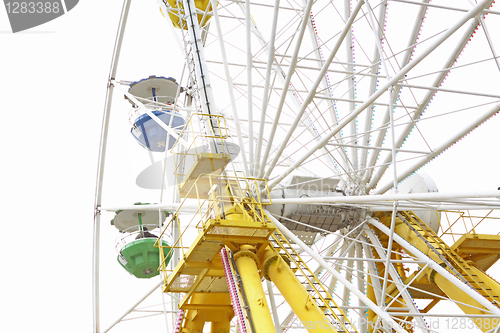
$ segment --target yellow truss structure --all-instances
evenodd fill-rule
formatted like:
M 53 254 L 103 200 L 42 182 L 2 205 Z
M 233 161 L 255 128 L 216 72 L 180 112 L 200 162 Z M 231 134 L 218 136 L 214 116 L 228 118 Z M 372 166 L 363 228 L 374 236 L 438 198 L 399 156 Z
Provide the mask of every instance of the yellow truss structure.
M 482 268 L 488 268 L 495 262 L 491 260 L 492 255 L 496 256 L 500 242 L 500 235 L 486 235 L 465 233 L 453 246 L 449 246 L 430 228 L 412 212 L 399 212 L 396 218 L 395 233 L 403 237 L 411 244 L 465 283 L 469 287 L 476 291 L 496 306 L 500 308 L 500 284 L 485 273 Z M 434 270 L 421 264 L 422 269 L 408 276 L 400 263 L 395 265 L 402 280 L 412 288 L 412 297 L 416 298 L 431 299 L 429 305 L 420 312 L 426 313 L 441 300 L 440 296 L 446 296 L 456 301 L 458 305 L 465 314 L 480 315 L 489 313 L 489 311 L 459 288 Z M 490 321 L 490 318 L 471 318 L 480 329 L 485 332 L 492 328 L 485 323 Z M 471 260 L 472 256 L 479 254 L 486 254 L 487 267 L 478 265 L 475 261 Z M 387 302 L 398 294 L 395 285 L 389 285 L 387 293 Z M 390 225 L 391 216 L 382 213 L 377 216 L 383 224 Z M 393 250 L 397 252 L 399 244 L 393 244 Z M 382 242 L 388 238 L 384 235 L 379 234 Z M 403 299 L 398 299 L 399 304 L 404 304 Z M 401 259 L 394 255 L 394 259 Z M 383 268 L 379 265 L 379 270 Z M 374 315 L 369 313 L 369 317 Z
M 187 123 L 172 151 L 184 136 L 192 137 L 192 143 L 176 155 L 175 173 L 182 202 L 178 210 L 171 218 L 164 231 L 177 227 L 179 236 L 171 246 L 154 245 L 160 248 L 161 263 L 159 269 L 164 277 L 163 292 L 182 294 L 178 332 L 189 333 L 201 333 L 206 323 L 211 322 L 211 333 L 229 333 L 232 317 L 237 316 L 238 325 L 248 327 L 248 332 L 259 333 L 277 332 L 262 284 L 263 278 L 273 283 L 308 332 L 357 332 L 355 327 L 336 303 L 325 285 L 314 273 L 264 212 L 264 206 L 272 204 L 270 200 L 263 205 L 261 195 L 270 196 L 266 180 L 246 177 L 237 171 L 230 175 L 226 167 L 231 161 L 231 155 L 225 143 L 227 136 L 225 121 L 221 115 L 193 114 Z M 500 254 L 500 236 L 478 234 L 465 231 L 451 248 L 431 229 L 412 212 L 399 212 L 396 218 L 395 232 L 494 304 L 499 307 L 500 285 L 483 272 L 497 260 Z M 432 300 L 421 312 L 426 313 L 445 296 L 457 301 L 464 313 L 474 315 L 487 313 L 487 309 L 427 265 L 420 263 L 421 269 L 408 276 L 397 253 L 401 246 L 394 242 L 392 257 L 395 261 L 394 266 L 405 285 L 412 289 L 412 297 Z M 396 285 L 388 283 L 385 302 L 393 309 L 406 309 L 407 305 Z M 181 226 L 179 214 L 185 204 L 197 203 L 198 208 L 188 223 Z M 166 262 L 176 248 L 182 257 L 176 267 L 168 269 Z M 207 135 L 195 127 L 194 117 L 198 117 L 212 128 L 212 133 Z M 368 276 L 366 295 L 372 302 L 377 303 L 372 278 Z M 392 216 L 382 213 L 375 215 L 383 224 L 390 225 Z M 387 247 L 387 236 L 374 228 L 382 245 Z M 372 323 L 377 321 L 376 313 L 368 309 L 367 320 Z M 383 276 L 384 264 L 377 262 L 379 279 Z M 486 317 L 472 319 L 481 328 Z M 410 322 L 412 317 L 397 315 L 402 322 Z M 192 234 L 194 229 L 198 231 L 196 237 Z M 481 259 L 476 263 L 471 258 Z M 375 259 L 381 258 L 374 252 Z M 367 331 L 375 330 L 372 325 Z M 216 133 L 212 127 L 216 123 Z

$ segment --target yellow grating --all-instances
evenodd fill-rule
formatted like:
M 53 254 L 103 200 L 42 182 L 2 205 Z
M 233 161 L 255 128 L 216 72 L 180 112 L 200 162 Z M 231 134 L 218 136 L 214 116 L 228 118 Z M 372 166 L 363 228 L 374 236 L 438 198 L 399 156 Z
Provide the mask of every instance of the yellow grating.
M 195 276 L 191 275 L 178 275 L 172 284 L 170 288 L 171 293 L 172 292 L 184 292 L 188 291 L 195 279 Z
M 225 278 L 226 277 L 205 277 L 200 284 L 196 289 L 197 292 L 228 292 L 227 282 Z
M 476 266 L 486 272 L 493 264 L 495 264 L 500 257 L 500 235 L 478 234 L 465 234 L 450 248 L 455 251 L 464 259 L 473 261 Z
M 248 236 L 261 237 L 265 237 L 269 234 L 269 230 L 267 229 L 258 229 L 246 228 L 232 227 L 228 227 L 224 226 L 224 227 L 215 226 L 212 228 L 206 233 L 209 234 L 229 235 L 240 236 Z
M 222 243 L 219 241 L 210 241 L 206 240 L 202 242 L 195 248 L 193 250 L 189 257 L 189 262 L 207 262 L 211 260 L 219 252 L 222 247 Z

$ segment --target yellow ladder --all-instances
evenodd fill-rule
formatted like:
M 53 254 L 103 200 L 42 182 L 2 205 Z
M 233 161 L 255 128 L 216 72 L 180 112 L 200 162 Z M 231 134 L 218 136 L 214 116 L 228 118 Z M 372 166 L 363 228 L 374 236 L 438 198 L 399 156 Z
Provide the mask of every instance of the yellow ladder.
M 271 243 L 278 253 L 283 257 L 285 261 L 289 261 L 292 270 L 295 270 L 298 278 L 302 277 L 303 278 L 302 282 L 308 291 L 312 298 L 323 311 L 333 325 L 336 326 L 338 332 L 358 332 L 349 320 L 347 316 L 336 303 L 324 283 L 317 277 L 278 229 L 276 229 L 272 235 Z
M 451 248 L 443 242 L 441 238 L 412 212 L 399 212 L 398 214 L 402 221 L 407 224 L 410 229 L 420 238 L 428 244 L 429 248 L 439 256 L 439 257 L 456 276 L 491 302 L 499 307 L 500 296 L 494 292 L 489 284 L 481 276 L 476 273 L 478 269 L 470 265 L 459 255 Z

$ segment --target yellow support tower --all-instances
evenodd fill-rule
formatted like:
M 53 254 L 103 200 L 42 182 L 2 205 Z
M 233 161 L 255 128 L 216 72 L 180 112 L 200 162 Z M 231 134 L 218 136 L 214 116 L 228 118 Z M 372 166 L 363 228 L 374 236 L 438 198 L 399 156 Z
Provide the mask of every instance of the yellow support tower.
M 300 282 L 288 265 L 283 259 L 275 250 L 268 247 L 263 254 L 262 261 L 263 272 L 265 277 L 274 283 L 301 322 L 305 324 L 305 328 L 310 332 L 337 332 L 331 323 L 306 289 Z
M 163 272 L 164 282 L 163 291 L 184 294 L 178 306 L 183 312 L 179 332 L 197 333 L 206 323 L 211 322 L 212 332 L 227 332 L 231 318 L 241 312 L 245 313 L 241 321 L 248 329 L 244 332 L 262 333 L 275 332 L 275 327 L 261 282 L 265 278 L 273 282 L 308 332 L 337 332 L 337 327 L 341 327 L 343 331 L 347 331 L 345 315 L 334 302 L 327 289 L 316 277 L 264 213 L 260 198 L 255 199 L 246 196 L 249 188 L 259 188 L 260 179 L 243 178 L 214 175 L 206 175 L 201 187 L 209 183 L 213 190 L 204 201 L 199 197 L 200 207 L 199 214 L 195 214 L 192 221 L 197 224 L 199 234 L 186 250 L 183 244 L 183 236 L 191 223 L 180 232 L 181 236 L 171 248 L 161 247 L 162 264 L 159 269 Z M 169 271 L 163 261 L 175 247 L 181 251 L 182 259 L 174 269 Z M 241 280 L 237 292 L 232 294 L 231 281 L 235 280 L 236 275 Z M 223 262 L 225 250 L 229 252 L 230 269 L 225 271 Z M 171 219 L 165 230 L 173 223 L 181 230 L 177 212 Z M 305 277 L 302 281 L 294 274 L 295 269 Z M 191 191 L 197 191 L 197 181 L 192 186 Z
M 268 304 L 267 303 L 261 280 L 259 269 L 259 259 L 256 254 L 256 250 L 254 246 L 250 245 L 242 245 L 239 250 L 234 256 L 239 273 L 241 277 L 244 290 L 247 297 L 248 304 L 252 312 L 252 316 L 259 319 L 254 321 L 254 327 L 255 333 L 261 333 L 276 332 L 274 326 Z
M 482 236 L 466 234 L 452 247 L 447 246 L 435 232 L 431 229 L 412 212 L 399 212 L 394 231 L 454 275 L 458 277 L 471 288 L 476 291 L 496 306 L 500 308 L 500 285 L 477 267 L 472 261 L 467 261 L 455 251 L 469 239 L 479 240 Z M 465 314 L 478 315 L 489 313 L 487 309 L 458 287 L 433 269 L 425 268 L 420 278 L 415 281 L 414 285 L 419 284 L 418 288 L 430 291 L 439 295 L 439 291 L 457 302 L 457 304 Z M 492 251 L 498 246 L 498 240 L 496 236 L 483 235 L 492 242 L 481 242 L 482 246 L 481 252 L 485 252 L 488 245 L 493 246 Z M 492 328 L 484 323 L 490 322 L 490 318 L 471 318 L 484 333 Z M 379 214 L 379 218 L 385 225 L 390 225 L 390 216 Z M 440 298 L 433 298 L 427 295 L 432 301 L 429 307 L 433 306 L 439 302 Z M 438 292 L 432 289 L 438 287 Z M 413 278 L 415 274 L 409 278 Z

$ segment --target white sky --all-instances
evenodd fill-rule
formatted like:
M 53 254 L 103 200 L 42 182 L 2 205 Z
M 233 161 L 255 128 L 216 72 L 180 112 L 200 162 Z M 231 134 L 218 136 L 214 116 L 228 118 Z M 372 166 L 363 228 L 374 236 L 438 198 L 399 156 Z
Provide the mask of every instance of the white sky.
M 100 129 L 108 74 L 118 20 L 121 9 L 121 1 L 82 0 L 71 12 L 53 21 L 21 33 L 12 34 L 4 8 L 0 8 L 0 88 L 2 123 L 0 134 L 2 163 L 2 189 L 3 235 L 0 245 L 3 261 L 0 298 L 3 304 L 0 326 L 1 332 L 30 332 L 39 331 L 62 332 L 88 332 L 92 330 L 91 277 L 93 204 Z M 500 186 L 498 147 L 500 142 L 499 119 L 497 115 L 425 169 L 442 192 L 470 190 L 493 190 Z M 175 59 L 179 51 L 153 1 L 133 2 L 128 32 L 137 28 L 137 33 L 127 33 L 117 77 L 126 80 L 137 80 L 151 75 L 179 77 L 182 63 Z M 156 282 L 137 281 L 119 267 L 114 250 L 115 229 L 109 225 L 111 214 L 102 217 L 102 328 L 106 327 Z M 114 155 L 110 155 L 110 169 L 120 170 L 120 166 L 134 162 L 135 173 L 130 174 L 117 172 L 110 176 L 117 188 L 116 203 L 131 204 L 137 201 L 155 200 L 157 193 L 136 198 L 129 193 L 122 195 L 133 183 L 137 174 L 149 164 L 148 154 L 132 143 L 127 122 L 128 104 L 115 93 L 113 118 L 115 125 L 109 134 L 127 141 L 113 141 Z M 123 110 L 121 120 L 117 115 L 118 108 Z M 115 332 L 129 332 L 122 327 Z M 450 172 L 459 169 L 460 173 Z

